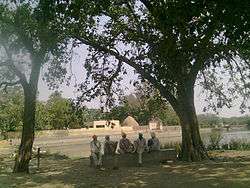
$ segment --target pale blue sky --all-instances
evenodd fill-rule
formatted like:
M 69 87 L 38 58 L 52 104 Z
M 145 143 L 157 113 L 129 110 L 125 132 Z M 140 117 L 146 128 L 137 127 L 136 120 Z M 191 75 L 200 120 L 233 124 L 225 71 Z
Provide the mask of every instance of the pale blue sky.
M 72 63 L 72 71 L 76 76 L 77 81 L 74 77 L 72 80 L 72 84 L 70 86 L 62 85 L 58 91 L 62 91 L 62 95 L 67 98 L 76 98 L 78 94 L 75 87 L 74 86 L 75 81 L 79 83 L 86 77 L 85 72 L 83 67 L 83 63 L 86 56 L 87 51 L 85 47 L 77 48 L 74 52 Z M 196 110 L 198 114 L 203 113 L 202 108 L 207 105 L 204 102 L 204 97 L 201 93 L 201 88 L 197 86 L 195 89 L 195 102 Z M 238 116 L 243 115 L 240 113 L 239 106 L 240 101 L 235 101 L 235 102 L 234 106 L 230 109 L 226 108 L 220 109 L 218 111 L 221 115 L 227 117 L 234 116 Z M 132 93 L 134 91 L 134 87 L 130 84 L 130 80 L 135 79 L 136 79 L 133 69 L 129 68 L 128 75 L 125 76 L 123 80 L 123 84 L 122 85 L 128 87 L 124 90 L 126 94 Z M 39 100 L 47 100 L 49 96 L 53 91 L 49 90 L 46 83 L 40 79 L 39 84 Z M 97 99 L 96 99 L 91 102 L 85 104 L 90 108 L 98 108 L 101 106 L 100 105 Z M 41 77 L 44 72 L 44 70 L 42 70 L 42 72 Z

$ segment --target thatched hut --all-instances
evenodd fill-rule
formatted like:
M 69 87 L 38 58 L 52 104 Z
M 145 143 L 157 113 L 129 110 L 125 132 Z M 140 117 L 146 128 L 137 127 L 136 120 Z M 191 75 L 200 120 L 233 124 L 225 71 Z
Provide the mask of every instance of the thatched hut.
M 122 122 L 121 126 L 124 127 L 130 127 L 134 129 L 137 129 L 139 126 L 138 122 L 131 116 L 129 116 Z

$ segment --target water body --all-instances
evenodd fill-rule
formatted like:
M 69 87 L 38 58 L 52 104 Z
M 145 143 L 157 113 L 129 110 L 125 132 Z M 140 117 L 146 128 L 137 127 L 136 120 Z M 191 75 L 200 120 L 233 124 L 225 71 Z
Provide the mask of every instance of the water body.
M 250 130 L 242 130 L 240 131 L 236 131 L 222 132 L 222 138 L 221 143 L 228 143 L 232 140 L 238 140 L 246 142 L 250 142 Z
M 220 131 L 221 137 L 220 145 L 221 144 L 228 144 L 232 141 L 237 141 L 246 143 L 250 143 L 250 130 L 244 129 L 239 130 L 235 129 L 228 131 L 224 130 Z M 207 134 L 202 134 L 203 142 L 204 140 L 205 145 L 209 144 L 210 135 L 214 133 L 205 133 Z

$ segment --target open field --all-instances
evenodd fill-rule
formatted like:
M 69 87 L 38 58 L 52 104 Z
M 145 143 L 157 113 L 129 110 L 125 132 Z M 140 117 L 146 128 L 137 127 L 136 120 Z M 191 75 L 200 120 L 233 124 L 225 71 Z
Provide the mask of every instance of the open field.
M 70 134 L 65 131 L 58 131 L 52 134 L 52 133 L 48 131 L 48 135 L 44 134 L 36 138 L 35 137 L 34 147 L 40 147 L 42 151 L 48 151 L 51 153 L 57 153 L 65 155 L 72 158 L 86 157 L 89 156 L 89 144 L 91 140 L 92 135 L 95 134 L 99 136 L 99 140 L 103 141 L 106 134 L 110 135 L 112 140 L 118 141 L 121 137 L 121 131 L 94 131 L 96 132 L 91 131 L 85 132 L 78 131 L 73 130 Z M 160 131 L 156 133 L 159 139 L 162 144 L 174 142 L 181 142 L 181 133 L 180 128 L 176 127 L 166 131 Z M 12 147 L 2 148 L 0 143 L 0 152 L 12 154 L 18 146 L 20 141 L 19 139 L 12 139 Z M 131 132 L 127 132 L 127 137 L 132 141 L 136 140 L 139 131 L 129 131 Z M 144 136 L 147 140 L 150 136 L 150 131 L 146 130 L 140 132 L 144 132 Z M 201 133 L 204 134 L 210 131 L 210 129 L 201 129 Z
M 185 163 L 181 162 L 141 167 L 129 167 L 116 170 L 107 169 L 104 171 L 98 171 L 89 167 L 89 161 L 85 158 L 72 159 L 56 155 L 45 156 L 42 160 L 40 170 L 36 170 L 35 162 L 33 159 L 31 163 L 31 174 L 27 175 L 23 174 L 11 174 L 11 168 L 13 164 L 13 159 L 7 158 L 1 155 L 0 166 L 0 187 L 3 188 L 59 188 L 66 188 L 81 187 L 85 188 L 92 187 L 111 187 L 115 188 L 142 187 L 158 188 L 162 187 L 179 188 L 211 188 L 215 187 L 224 188 L 249 188 L 250 182 L 250 151 L 239 152 L 231 151 L 229 152 L 213 152 L 211 155 L 218 157 L 213 161 L 207 161 L 200 163 Z

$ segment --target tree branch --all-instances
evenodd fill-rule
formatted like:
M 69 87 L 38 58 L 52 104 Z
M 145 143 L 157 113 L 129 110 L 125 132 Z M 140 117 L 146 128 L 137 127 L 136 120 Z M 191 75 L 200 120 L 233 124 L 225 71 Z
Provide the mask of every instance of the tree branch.
M 26 87 L 28 84 L 25 74 L 22 73 L 14 64 L 12 60 L 12 56 L 5 44 L 3 44 L 3 46 L 7 55 L 8 59 L 7 61 L 3 63 L 3 66 L 5 66 L 9 67 L 10 70 L 14 72 L 16 76 L 20 79 L 20 83 L 21 83 L 23 87 Z
M 0 85 L 0 89 L 3 85 L 4 86 L 3 90 L 7 93 L 7 88 L 13 86 L 20 84 L 20 79 L 19 81 L 13 82 L 6 82 L 8 81 L 4 82 L 1 82 Z
M 73 36 L 73 38 L 75 38 L 84 44 L 92 47 L 97 50 L 111 55 L 112 56 L 114 56 L 117 60 L 125 63 L 132 67 L 145 79 L 152 83 L 161 93 L 171 104 L 172 105 L 176 107 L 177 105 L 178 107 L 178 103 L 176 99 L 171 92 L 167 90 L 152 76 L 137 64 L 133 61 L 124 56 L 121 55 L 117 52 L 106 47 L 102 46 L 97 43 L 92 41 L 86 40 L 83 38 L 77 36 Z

